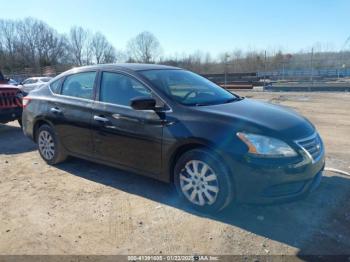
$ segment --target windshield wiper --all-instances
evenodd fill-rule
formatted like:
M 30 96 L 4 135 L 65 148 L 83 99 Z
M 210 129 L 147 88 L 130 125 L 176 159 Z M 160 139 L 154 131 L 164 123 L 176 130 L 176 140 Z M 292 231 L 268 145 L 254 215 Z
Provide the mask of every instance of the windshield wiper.
M 223 102 L 226 103 L 230 103 L 235 101 L 239 101 L 244 99 L 244 97 L 236 96 L 236 97 L 228 99 L 225 101 Z
M 243 97 L 241 97 L 237 96 L 223 101 L 218 101 L 203 103 L 196 103 L 186 104 L 189 106 L 204 106 L 215 105 L 229 103 L 236 101 L 239 101 L 245 98 Z
M 229 103 L 239 100 L 239 98 L 237 97 L 233 98 L 231 98 L 226 100 L 226 101 L 223 102 L 225 103 Z

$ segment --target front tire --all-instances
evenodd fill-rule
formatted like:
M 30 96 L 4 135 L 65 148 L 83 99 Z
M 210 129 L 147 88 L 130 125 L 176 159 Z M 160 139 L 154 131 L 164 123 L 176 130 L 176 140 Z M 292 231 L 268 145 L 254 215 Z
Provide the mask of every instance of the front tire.
M 233 179 L 229 174 L 226 167 L 216 155 L 208 150 L 204 149 L 194 149 L 185 153 L 180 157 L 175 166 L 174 173 L 175 186 L 181 198 L 187 202 L 192 207 L 202 212 L 211 213 L 221 211 L 232 202 L 234 194 Z
M 38 146 L 39 152 L 44 161 L 51 165 L 55 165 L 62 162 L 66 160 L 67 156 L 67 155 L 64 149 L 55 133 L 53 128 L 51 126 L 47 125 L 42 125 L 38 130 L 36 139 Z

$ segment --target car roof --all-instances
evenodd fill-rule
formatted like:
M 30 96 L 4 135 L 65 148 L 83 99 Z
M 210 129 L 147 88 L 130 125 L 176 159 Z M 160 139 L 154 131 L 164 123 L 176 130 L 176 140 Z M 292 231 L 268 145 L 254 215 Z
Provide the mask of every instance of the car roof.
M 30 77 L 25 80 L 30 79 L 39 79 L 41 77 Z
M 32 79 L 37 80 L 38 80 L 42 79 L 47 78 L 51 79 L 52 77 L 47 76 L 43 76 L 41 77 L 30 77 L 24 80 Z
M 150 64 L 130 63 L 117 63 L 115 64 L 102 64 L 89 66 L 85 66 L 71 69 L 67 72 L 77 71 L 96 70 L 122 70 L 133 71 L 154 70 L 158 70 L 173 69 L 180 70 L 181 68 L 170 66 L 154 64 Z

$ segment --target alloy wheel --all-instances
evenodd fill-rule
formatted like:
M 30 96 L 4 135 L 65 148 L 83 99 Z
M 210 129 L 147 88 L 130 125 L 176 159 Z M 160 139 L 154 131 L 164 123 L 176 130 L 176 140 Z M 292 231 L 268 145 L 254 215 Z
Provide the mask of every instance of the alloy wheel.
M 47 131 L 44 130 L 40 132 L 38 139 L 38 143 L 39 149 L 41 153 L 46 160 L 52 160 L 55 154 L 55 146 L 53 138 L 51 134 Z
M 192 160 L 187 162 L 185 166 L 181 171 L 180 176 L 180 186 L 183 193 L 188 200 L 192 203 L 201 206 L 208 205 L 212 205 L 216 200 L 219 192 L 219 188 L 218 177 L 210 166 L 206 163 L 202 161 L 196 160 Z

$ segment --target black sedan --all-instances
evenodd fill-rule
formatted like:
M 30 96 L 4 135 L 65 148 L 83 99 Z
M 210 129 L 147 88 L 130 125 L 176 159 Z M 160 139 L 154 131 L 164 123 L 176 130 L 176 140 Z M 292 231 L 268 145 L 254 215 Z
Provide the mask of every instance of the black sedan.
M 65 160 L 69 155 L 90 160 L 148 176 L 167 182 L 175 184 L 180 196 L 195 208 L 210 212 L 223 210 L 231 201 L 268 203 L 288 200 L 305 196 L 315 188 L 320 182 L 325 163 L 323 143 L 315 128 L 308 120 L 289 109 L 241 97 L 227 91 L 199 75 L 178 68 L 158 65 L 129 64 L 91 66 L 73 69 L 58 76 L 45 86 L 32 92 L 24 98 L 23 127 L 25 134 L 37 142 L 40 154 L 48 164 L 55 165 Z

